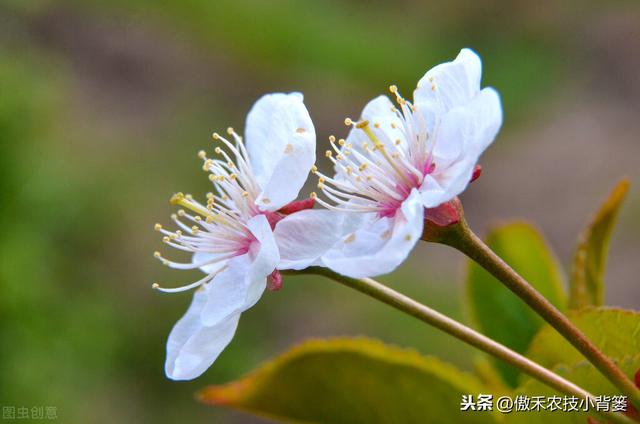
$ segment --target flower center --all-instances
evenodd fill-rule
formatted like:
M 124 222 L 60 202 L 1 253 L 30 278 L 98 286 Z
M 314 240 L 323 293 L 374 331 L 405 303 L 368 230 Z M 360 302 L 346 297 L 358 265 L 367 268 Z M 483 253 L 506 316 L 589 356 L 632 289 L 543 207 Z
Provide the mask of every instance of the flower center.
M 176 288 L 161 288 L 158 284 L 154 284 L 154 288 L 167 292 L 184 291 L 207 283 L 225 268 L 226 261 L 231 258 L 248 252 L 255 239 L 245 223 L 260 212 L 254 203 L 260 189 L 253 174 L 247 151 L 239 135 L 231 127 L 226 132 L 234 138 L 235 144 L 214 132 L 213 139 L 224 144 L 232 156 L 220 147 L 214 149 L 219 158 L 209 159 L 203 150 L 197 155 L 204 160 L 203 170 L 209 172 L 209 178 L 213 184 L 215 192 L 208 192 L 206 205 L 197 201 L 189 194 L 178 193 L 171 197 L 171 203 L 185 208 L 172 215 L 172 219 L 179 228 L 175 231 L 165 230 L 161 224 L 155 224 L 155 229 L 163 234 L 163 242 L 179 250 L 194 253 L 202 253 L 203 260 L 198 262 L 180 263 L 166 259 L 157 251 L 153 255 L 171 268 L 182 269 L 193 269 L 207 267 L 210 271 L 206 277 L 188 285 Z M 190 214 L 184 210 L 195 212 Z
M 331 178 L 320 172 L 314 167 L 313 171 L 319 178 L 318 187 L 329 200 L 318 199 L 316 194 L 312 192 L 312 197 L 325 207 L 332 210 L 356 212 L 377 212 L 381 217 L 394 216 L 404 200 L 410 195 L 412 189 L 420 187 L 426 175 L 434 171 L 431 152 L 427 145 L 428 133 L 424 119 L 420 113 L 415 113 L 415 108 L 398 94 L 395 86 L 391 86 L 390 91 L 395 94 L 399 109 L 393 106 L 391 117 L 383 122 L 374 121 L 372 126 L 368 120 L 362 120 L 356 123 L 347 117 L 345 124 L 352 127 L 352 131 L 361 131 L 367 136 L 361 146 L 354 146 L 343 139 L 336 141 L 332 135 L 329 139 L 333 150 L 327 151 L 325 156 L 335 164 L 336 176 Z

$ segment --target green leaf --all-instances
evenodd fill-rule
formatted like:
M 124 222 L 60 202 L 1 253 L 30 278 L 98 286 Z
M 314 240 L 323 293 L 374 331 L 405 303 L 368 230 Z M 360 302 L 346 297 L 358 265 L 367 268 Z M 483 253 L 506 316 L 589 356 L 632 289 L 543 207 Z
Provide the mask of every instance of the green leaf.
M 476 378 L 432 357 L 424 357 L 415 352 L 385 345 L 380 342 L 364 338 L 350 339 L 339 339 L 307 341 L 283 354 L 237 381 L 219 386 L 209 386 L 198 395 L 204 403 L 225 406 L 279 421 L 313 423 L 386 423 L 463 422 L 476 423 L 497 422 L 498 417 L 490 412 L 460 412 L 461 394 L 489 393 Z
M 472 319 L 481 332 L 521 353 L 526 351 L 532 339 L 545 322 L 514 294 L 478 265 L 470 260 L 466 285 L 468 304 Z M 536 229 L 524 222 L 514 222 L 498 227 L 489 233 L 486 242 L 493 250 L 526 279 L 544 296 L 558 308 L 564 309 L 565 301 L 562 272 L 558 263 L 544 239 Z M 496 359 L 491 360 L 507 383 L 512 387 L 517 386 L 519 373 L 516 369 Z
M 588 308 L 577 311 L 569 311 L 567 317 L 604 353 L 611 358 L 622 358 L 640 353 L 640 312 L 615 308 L 598 307 L 600 308 Z M 572 365 L 580 362 L 584 359 L 581 354 L 550 326 L 545 326 L 535 338 L 531 345 L 527 356 L 541 365 L 547 367 L 551 367 L 558 364 Z
M 595 396 L 619 396 L 620 392 L 593 367 L 586 360 L 572 366 L 560 365 L 553 366 L 553 371 L 586 390 Z M 520 423 L 563 424 L 567 423 L 586 424 L 588 417 L 597 417 L 595 409 L 589 404 L 590 412 L 574 412 L 568 413 L 561 411 L 522 412 L 510 414 L 507 422 Z M 533 379 L 529 379 L 516 391 L 516 395 L 533 396 L 559 396 L 564 399 L 564 395 Z M 631 376 L 640 368 L 640 355 L 626 357 L 616 362 L 624 373 Z M 599 420 L 600 423 L 606 420 Z
M 603 353 L 612 358 L 626 375 L 632 378 L 640 366 L 640 312 L 613 308 L 593 307 L 575 311 L 569 311 L 567 316 Z M 621 395 L 619 391 L 588 362 L 563 338 L 549 326 L 545 326 L 534 339 L 527 356 L 541 365 L 552 370 L 595 395 Z M 588 416 L 595 417 L 596 413 L 569 414 L 556 412 L 549 412 L 537 414 L 527 413 L 513 414 L 508 421 L 518 422 L 552 424 L 557 423 L 585 423 Z M 530 396 L 559 394 L 538 382 L 529 379 L 518 389 L 516 393 Z
M 629 189 L 629 181 L 625 179 L 618 183 L 587 226 L 583 231 L 579 239 L 574 258 L 571 276 L 569 303 L 569 308 L 576 309 L 586 306 L 602 306 L 604 299 L 604 287 L 603 278 L 610 237 L 621 205 Z

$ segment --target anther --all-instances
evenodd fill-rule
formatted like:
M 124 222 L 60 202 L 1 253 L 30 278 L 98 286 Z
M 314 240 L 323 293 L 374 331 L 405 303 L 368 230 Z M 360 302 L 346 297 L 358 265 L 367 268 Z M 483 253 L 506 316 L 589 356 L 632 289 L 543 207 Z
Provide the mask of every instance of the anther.
M 356 128 L 362 129 L 367 127 L 369 125 L 369 121 L 367 120 L 362 120 L 357 123 L 356 124 Z
M 206 159 L 206 152 L 204 150 L 200 150 L 198 153 L 198 157 L 200 157 L 202 159 Z
M 183 201 L 185 197 L 183 193 L 182 192 L 178 192 L 171 197 L 170 202 L 170 203 L 174 205 L 178 204 Z
M 212 137 L 214 140 L 218 140 L 220 139 L 220 135 L 216 132 L 215 131 L 212 135 Z
M 353 123 L 352 119 L 347 117 L 348 118 L 345 118 L 344 122 L 346 126 L 352 126 L 353 124 Z
M 317 193 L 315 192 L 311 192 L 310 194 L 310 198 L 312 199 L 316 199 L 317 197 Z
M 157 222 L 154 226 L 154 230 L 157 231 L 163 230 L 162 229 L 162 225 L 158 223 Z
M 333 143 L 334 141 L 335 143 L 336 137 L 334 135 L 330 135 L 329 137 L 329 141 Z
M 227 132 L 229 135 L 233 135 L 234 131 L 235 130 L 231 127 L 229 127 L 227 128 Z

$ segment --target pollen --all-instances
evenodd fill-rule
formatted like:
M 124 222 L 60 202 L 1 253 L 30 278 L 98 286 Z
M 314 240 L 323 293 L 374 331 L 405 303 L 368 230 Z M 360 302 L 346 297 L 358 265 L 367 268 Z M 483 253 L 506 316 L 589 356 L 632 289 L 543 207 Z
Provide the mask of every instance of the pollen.
M 286 145 L 284 152 L 285 154 L 289 154 L 293 152 L 294 150 L 294 149 L 293 145 L 289 143 L 289 144 Z
M 351 243 L 356 240 L 356 235 L 355 233 L 351 233 L 344 241 L 345 244 Z
M 268 198 L 263 198 L 262 201 L 262 203 L 266 204 L 270 204 L 271 202 L 272 201 Z
M 301 134 L 306 132 L 306 129 L 301 127 L 299 128 L 297 128 L 296 131 L 297 133 Z

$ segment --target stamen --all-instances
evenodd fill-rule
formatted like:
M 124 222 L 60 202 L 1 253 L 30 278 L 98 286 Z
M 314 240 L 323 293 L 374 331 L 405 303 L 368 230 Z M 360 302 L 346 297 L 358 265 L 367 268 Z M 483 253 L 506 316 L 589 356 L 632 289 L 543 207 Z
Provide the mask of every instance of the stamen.
M 406 175 L 397 165 L 395 161 L 390 157 L 386 151 L 383 143 L 378 139 L 370 128 L 369 129 L 368 121 L 365 120 L 358 124 L 357 127 L 363 130 L 374 144 L 375 148 L 379 151 L 392 168 L 396 171 L 397 175 L 407 184 L 411 186 L 413 183 Z

